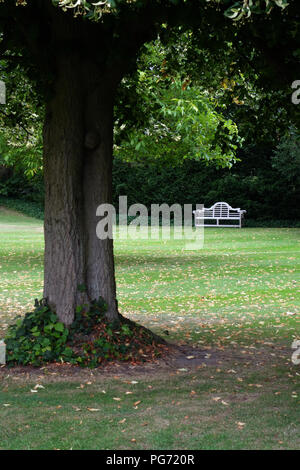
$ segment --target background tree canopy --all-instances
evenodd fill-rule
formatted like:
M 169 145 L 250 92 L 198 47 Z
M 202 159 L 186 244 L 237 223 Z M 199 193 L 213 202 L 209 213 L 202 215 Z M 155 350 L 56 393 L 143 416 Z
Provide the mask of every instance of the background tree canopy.
M 285 93 L 281 90 L 274 90 L 266 84 L 261 88 L 260 75 L 249 62 L 241 71 L 239 51 L 232 43 L 226 42 L 221 49 L 211 49 L 211 42 L 203 44 L 199 30 L 164 27 L 157 39 L 142 48 L 135 68 L 123 80 L 118 90 L 115 109 L 115 130 L 113 198 L 116 205 L 120 194 L 127 194 L 131 203 L 139 201 L 149 206 L 151 202 L 186 203 L 202 202 L 208 205 L 223 199 L 247 209 L 249 218 L 261 224 L 263 212 L 265 221 L 298 219 L 299 185 L 294 183 L 299 177 L 300 166 L 297 161 L 298 133 L 295 127 L 297 114 L 290 114 Z M 41 142 L 41 134 L 44 106 L 22 67 L 8 60 L 2 60 L 2 79 L 7 83 L 9 100 L 5 113 L 0 116 L 1 130 L 1 163 L 4 168 L 13 168 L 13 172 L 1 172 L 0 195 L 37 203 L 37 209 L 34 205 L 25 208 L 31 213 L 40 216 L 43 203 L 43 188 Z M 215 169 L 227 165 L 232 169 Z
M 293 189 L 286 193 L 298 197 L 294 181 L 282 170 L 274 154 L 281 144 L 288 156 L 290 141 L 283 140 L 286 133 L 298 134 L 299 114 L 291 101 L 291 86 L 299 71 L 299 9 L 296 2 L 247 0 L 234 3 L 230 0 L 108 1 L 97 3 L 85 1 L 18 0 L 17 5 L 7 1 L 0 3 L 1 56 L 5 73 L 20 75 L 21 80 L 11 87 L 16 97 L 8 110 L 2 134 L 3 160 L 15 167 L 16 174 L 22 171 L 36 182 L 42 166 L 40 161 L 41 123 L 43 119 L 43 166 L 45 186 L 45 269 L 44 296 L 63 324 L 69 325 L 73 322 L 75 309 L 103 296 L 107 304 L 107 318 L 116 322 L 120 320 L 116 298 L 112 240 L 97 240 L 95 232 L 97 205 L 113 201 L 112 168 L 116 177 L 117 161 L 125 162 L 129 171 L 143 165 L 149 177 L 155 165 L 159 176 L 163 164 L 168 168 L 176 166 L 186 175 L 195 170 L 182 170 L 192 159 L 223 168 L 222 183 L 209 196 L 214 199 L 221 191 L 223 199 L 237 199 L 232 189 L 240 179 L 235 173 L 226 173 L 226 167 L 233 165 L 242 152 L 255 142 L 253 164 L 244 178 L 248 201 L 245 208 L 249 209 L 252 198 L 258 206 L 262 203 L 272 170 Z M 201 194 L 191 194 L 181 185 L 182 191 L 177 191 L 176 199 L 190 195 L 195 203 L 206 198 Z M 5 128 L 9 123 L 13 125 L 19 135 Z M 12 193 L 5 183 L 1 192 Z M 113 146 L 117 157 L 113 167 Z M 254 159 L 259 155 L 263 155 L 258 164 Z M 25 105 L 20 109 L 20 96 Z M 20 148 L 20 138 L 26 147 Z M 145 186 L 137 181 L 137 188 Z M 174 183 L 179 186 L 177 176 Z

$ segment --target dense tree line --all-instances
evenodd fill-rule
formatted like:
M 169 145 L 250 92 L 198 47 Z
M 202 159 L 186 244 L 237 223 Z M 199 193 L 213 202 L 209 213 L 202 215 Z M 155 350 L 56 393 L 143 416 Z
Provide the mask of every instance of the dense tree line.
M 217 168 L 213 165 L 208 165 L 201 161 L 187 160 L 174 165 L 165 161 L 154 164 L 124 161 L 121 157 L 115 158 L 113 169 L 113 201 L 117 208 L 119 195 L 127 195 L 129 204 L 139 202 L 149 206 L 153 203 L 187 203 L 191 204 L 202 203 L 208 206 L 219 200 L 224 200 L 233 205 L 247 210 L 246 223 L 250 219 L 252 224 L 263 223 L 267 226 L 275 221 L 291 225 L 296 221 L 300 221 L 299 207 L 300 203 L 300 148 L 299 139 L 294 136 L 287 136 L 279 145 L 277 151 L 268 147 L 252 146 L 241 150 L 239 154 L 241 161 L 236 163 L 232 168 Z M 10 203 L 8 199 L 18 199 L 32 203 L 30 207 L 16 204 L 16 208 L 23 208 L 33 215 L 41 216 L 43 208 L 43 180 L 41 174 L 29 179 L 21 172 L 3 172 L 0 176 L 0 193 L 2 203 Z

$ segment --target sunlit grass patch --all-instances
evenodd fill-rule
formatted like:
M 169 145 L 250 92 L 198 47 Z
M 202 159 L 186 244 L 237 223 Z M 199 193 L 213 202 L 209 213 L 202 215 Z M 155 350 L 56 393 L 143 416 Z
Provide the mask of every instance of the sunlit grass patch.
M 299 367 L 291 363 L 292 340 L 300 337 L 300 300 L 299 295 L 300 229 L 208 229 L 205 233 L 205 244 L 202 250 L 188 251 L 184 249 L 184 240 L 154 241 L 118 240 L 115 244 L 116 272 L 120 310 L 126 316 L 145 325 L 171 342 L 184 344 L 202 349 L 208 358 L 215 357 L 215 362 L 201 365 L 197 368 L 187 367 L 160 372 L 155 367 L 144 375 L 134 369 L 113 378 L 100 374 L 80 380 L 75 377 L 55 382 L 60 373 L 40 370 L 34 382 L 32 376 L 0 374 L 0 449 L 6 449 L 215 449 L 270 448 L 299 449 Z M 43 264 L 43 233 L 40 221 L 0 211 L 0 337 L 16 315 L 32 309 L 33 298 L 42 296 Z M 41 383 L 45 388 L 34 388 Z

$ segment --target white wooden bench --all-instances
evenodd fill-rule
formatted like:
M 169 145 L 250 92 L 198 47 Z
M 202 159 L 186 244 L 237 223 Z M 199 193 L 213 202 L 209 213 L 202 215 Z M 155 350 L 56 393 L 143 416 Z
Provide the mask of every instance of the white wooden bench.
M 224 202 L 218 202 L 209 208 L 200 209 L 193 211 L 195 218 L 195 227 L 237 227 L 241 228 L 242 224 L 242 219 L 246 211 L 239 208 L 232 208 L 228 203 Z M 225 221 L 226 220 L 235 221 L 239 222 L 236 224 L 220 224 L 220 221 Z M 208 221 L 216 221 L 216 224 L 205 224 L 206 219 Z

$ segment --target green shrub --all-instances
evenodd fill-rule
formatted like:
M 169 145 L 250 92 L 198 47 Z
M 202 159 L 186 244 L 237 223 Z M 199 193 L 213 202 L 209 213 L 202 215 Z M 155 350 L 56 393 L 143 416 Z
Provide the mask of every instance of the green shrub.
M 15 324 L 10 326 L 5 340 L 7 348 L 7 362 L 9 366 L 18 365 L 26 365 L 39 366 L 52 362 L 65 362 L 82 366 L 95 367 L 104 362 L 115 360 L 128 361 L 144 361 L 149 360 L 154 356 L 159 355 L 160 351 L 151 332 L 120 316 L 120 322 L 114 324 L 108 321 L 104 314 L 108 307 L 101 297 L 98 301 L 94 301 L 88 311 L 83 307 L 77 307 L 74 322 L 68 330 L 58 319 L 55 313 L 51 311 L 45 300 L 36 302 L 34 311 L 26 314 L 24 318 L 18 317 Z
M 25 200 L 19 199 L 14 199 L 0 196 L 0 204 L 10 209 L 18 211 L 30 217 L 42 220 L 44 219 L 44 212 L 43 207 L 40 203 L 34 202 L 30 202 Z
M 66 345 L 69 333 L 68 329 L 58 319 L 55 313 L 51 311 L 45 302 L 41 301 L 36 301 L 35 308 L 33 312 L 26 313 L 25 318 L 17 317 L 16 323 L 10 326 L 5 340 L 7 348 L 7 360 L 8 364 L 20 364 L 25 365 L 30 364 L 35 366 L 39 366 L 47 362 L 58 361 L 66 354 L 69 356 L 70 352 L 66 349 Z

